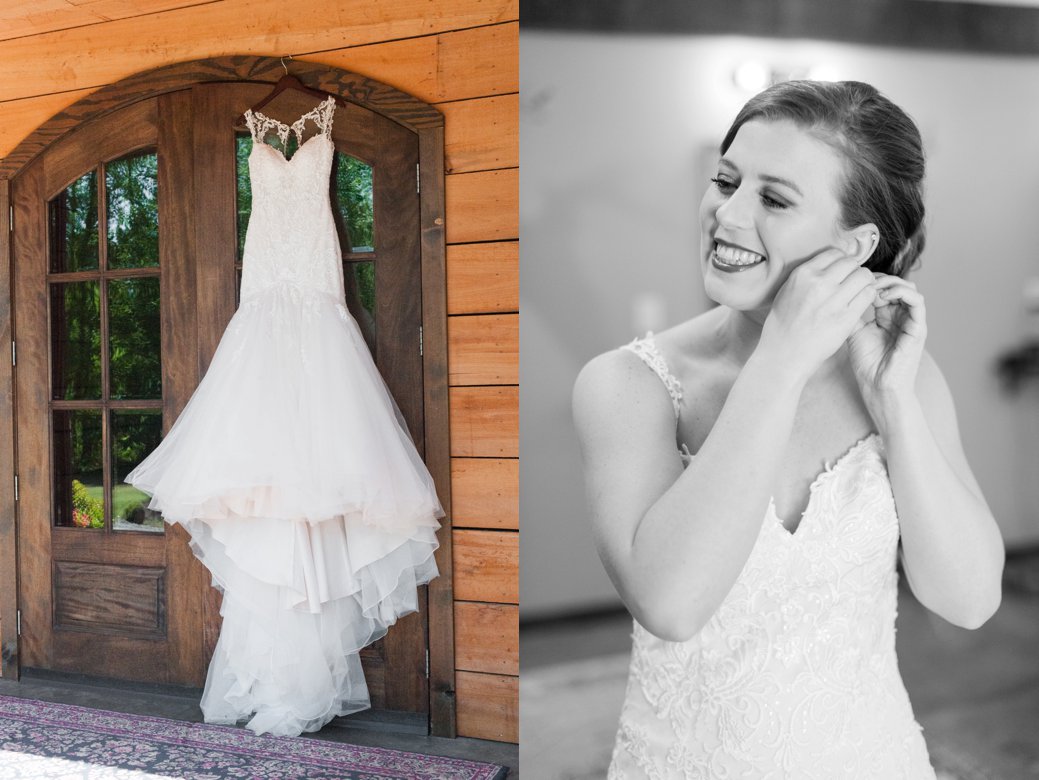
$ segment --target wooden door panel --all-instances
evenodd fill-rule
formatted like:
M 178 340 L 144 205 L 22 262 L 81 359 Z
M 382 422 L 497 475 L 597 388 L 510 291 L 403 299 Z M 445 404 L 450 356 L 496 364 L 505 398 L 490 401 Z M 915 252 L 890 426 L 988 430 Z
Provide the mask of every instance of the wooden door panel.
M 420 454 L 424 453 L 423 396 L 422 356 L 419 347 L 419 326 L 421 322 L 421 268 L 419 224 L 419 201 L 417 187 L 418 145 L 413 134 L 384 119 L 380 135 L 388 141 L 388 148 L 374 167 L 374 205 L 376 217 L 376 251 L 381 255 L 377 264 L 376 290 L 387 290 L 387 295 L 378 294 L 378 353 L 379 367 L 408 425 Z
M 138 566 L 102 564 L 55 560 L 53 568 L 54 618 L 54 629 L 74 629 L 106 636 L 114 635 L 161 640 L 166 637 L 166 567 L 146 568 Z
M 194 192 L 194 130 L 192 96 L 190 89 L 160 95 L 158 136 L 159 142 L 159 201 L 164 207 L 159 226 L 163 292 L 161 297 L 162 349 L 164 371 L 163 416 L 165 434 L 180 414 L 198 383 L 199 328 L 197 318 L 195 244 L 196 214 Z M 189 536 L 183 526 L 167 526 L 167 596 L 170 602 L 168 625 L 170 675 L 175 679 L 191 680 L 199 688 L 205 681 L 208 659 L 204 624 L 205 606 L 213 593 L 208 572 L 191 551 Z
M 16 472 L 19 478 L 18 522 L 19 600 L 23 629 L 20 639 L 20 663 L 22 667 L 51 668 L 51 644 L 42 627 L 49 626 L 52 614 L 50 578 L 49 423 L 47 418 L 50 379 L 49 375 L 46 284 L 41 282 L 47 263 L 45 242 L 46 224 L 39 204 L 43 202 L 43 159 L 37 159 L 12 184 L 12 202 L 14 210 L 12 251 L 13 263 L 14 331 L 20 353 L 14 376 L 16 412 Z
M 49 233 L 49 201 L 96 166 L 139 149 L 157 149 L 158 160 L 167 155 L 158 135 L 160 100 L 151 98 L 88 124 L 51 146 L 12 183 L 20 207 L 15 221 L 15 335 L 24 356 L 15 369 L 18 430 L 20 603 L 23 612 L 22 666 L 139 681 L 202 685 L 204 670 L 197 652 L 194 662 L 184 660 L 192 654 L 172 647 L 187 632 L 199 635 L 200 622 L 192 605 L 199 599 L 199 588 L 170 588 L 171 581 L 180 585 L 191 580 L 190 553 L 183 538 L 175 534 L 56 526 L 53 488 L 56 470 L 52 411 L 96 410 L 103 427 L 109 425 L 109 409 L 158 408 L 164 401 L 106 401 L 105 391 L 95 400 L 52 400 L 51 362 L 62 355 L 53 351 L 50 292 L 52 285 L 94 279 L 104 302 L 106 279 L 130 277 L 137 271 L 104 271 L 105 251 L 99 251 L 99 270 L 52 274 L 49 243 L 58 237 Z M 194 343 L 181 343 L 178 348 L 162 349 L 163 384 L 169 381 L 169 361 L 177 350 L 193 352 Z M 159 271 L 147 270 L 147 278 L 157 278 L 160 291 L 169 241 L 159 241 Z M 108 367 L 106 329 L 102 327 L 97 345 L 102 373 Z M 167 222 L 165 197 L 158 200 L 159 224 Z M 105 469 L 112 470 L 110 446 L 101 447 Z M 99 246 L 108 227 L 99 215 L 97 228 Z M 104 201 L 105 181 L 97 179 L 98 202 Z M 176 625 L 180 634 L 171 640 L 170 627 Z M 168 556 L 168 546 L 179 548 Z

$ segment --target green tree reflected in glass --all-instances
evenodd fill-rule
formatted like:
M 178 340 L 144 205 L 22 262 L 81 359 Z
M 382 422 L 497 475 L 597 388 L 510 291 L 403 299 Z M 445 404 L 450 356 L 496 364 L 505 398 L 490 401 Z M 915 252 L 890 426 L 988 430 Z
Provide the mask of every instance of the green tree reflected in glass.
M 110 398 L 158 399 L 162 397 L 161 371 L 160 284 L 158 276 L 110 280 L 108 286 Z
M 242 259 L 244 251 L 244 243 L 249 217 L 251 213 L 251 191 L 248 162 L 248 157 L 253 145 L 250 136 L 239 134 L 236 138 L 236 207 L 238 260 Z
M 111 411 L 110 424 L 112 476 L 112 530 L 164 532 L 164 525 L 160 514 L 147 508 L 150 498 L 147 494 L 124 482 L 125 476 L 137 466 L 160 442 L 162 435 L 162 410 L 140 410 L 126 411 Z
M 153 266 L 159 263 L 157 154 L 153 153 L 133 155 L 107 163 L 105 167 L 105 178 L 107 198 L 107 248 L 108 268 L 127 268 Z
M 75 181 L 49 204 L 50 260 L 51 271 L 58 273 L 94 269 L 98 268 L 98 189 L 96 172 L 91 171 Z
M 355 318 L 372 355 L 376 358 L 376 290 L 375 263 L 371 261 L 351 261 L 344 264 L 344 282 L 347 305 Z
M 102 165 L 104 198 L 99 195 L 99 173 L 95 170 L 77 179 L 49 204 L 50 264 L 53 274 L 88 271 L 75 281 L 62 281 L 59 275 L 50 284 L 51 377 L 54 406 L 75 407 L 52 410 L 53 495 L 56 525 L 89 529 L 165 531 L 160 517 L 145 508 L 149 498 L 122 480 L 161 441 L 162 409 L 126 409 L 130 405 L 153 405 L 162 398 L 158 191 L 158 158 L 154 151 L 136 153 Z M 107 259 L 105 271 L 98 266 L 99 247 Z M 106 326 L 107 344 L 101 344 L 102 322 Z M 122 402 L 118 410 L 109 409 L 109 402 Z M 99 225 L 105 225 L 105 236 L 98 236 Z
M 104 528 L 104 508 L 102 434 L 101 412 L 97 410 L 62 410 L 53 412 L 53 447 L 55 500 L 54 504 L 56 525 L 95 529 Z
M 374 247 L 373 169 L 368 165 L 347 155 L 337 152 L 333 162 L 333 170 L 331 199 L 344 252 L 373 252 Z
M 54 399 L 72 400 L 101 399 L 100 332 L 100 288 L 98 280 L 51 285 L 52 391 Z

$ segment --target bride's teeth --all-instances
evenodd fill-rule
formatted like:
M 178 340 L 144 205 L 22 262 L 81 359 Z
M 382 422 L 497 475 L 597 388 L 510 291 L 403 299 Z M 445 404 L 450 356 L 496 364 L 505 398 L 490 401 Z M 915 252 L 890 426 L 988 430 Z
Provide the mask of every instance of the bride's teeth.
M 722 262 L 732 265 L 750 265 L 765 259 L 762 255 L 746 250 L 739 249 L 725 245 L 716 244 L 715 249 L 715 254 Z

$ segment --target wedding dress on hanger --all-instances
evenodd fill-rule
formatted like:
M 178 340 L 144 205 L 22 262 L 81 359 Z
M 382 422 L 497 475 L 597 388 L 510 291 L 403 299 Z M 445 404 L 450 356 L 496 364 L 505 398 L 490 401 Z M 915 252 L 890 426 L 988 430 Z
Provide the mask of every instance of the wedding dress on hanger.
M 289 126 L 251 110 L 245 116 L 254 141 L 248 160 L 253 199 L 243 256 L 241 301 L 198 388 L 160 445 L 126 477 L 126 481 L 152 496 L 149 507 L 190 532 L 192 549 L 212 574 L 214 584 L 223 594 L 221 630 L 201 702 L 206 721 L 231 724 L 246 720 L 251 730 L 289 736 L 318 729 L 332 718 L 367 708 L 370 702 L 357 651 L 384 635 L 398 617 L 418 609 L 416 589 L 436 576 L 437 518 L 444 516 L 431 477 L 345 303 L 341 252 L 330 203 L 329 180 L 334 150 L 331 132 L 335 103 L 331 97 Z M 300 143 L 290 159 L 264 140 L 272 130 L 285 144 L 291 131 Z M 303 141 L 307 121 L 316 124 L 317 133 Z

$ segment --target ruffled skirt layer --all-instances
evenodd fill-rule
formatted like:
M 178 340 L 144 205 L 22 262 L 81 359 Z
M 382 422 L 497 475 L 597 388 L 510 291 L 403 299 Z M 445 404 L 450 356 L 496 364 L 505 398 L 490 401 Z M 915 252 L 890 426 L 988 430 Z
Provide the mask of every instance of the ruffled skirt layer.
M 418 609 L 416 589 L 438 575 L 433 556 L 441 509 L 433 483 L 352 317 L 335 296 L 279 285 L 243 302 L 229 325 L 203 381 L 161 444 L 125 480 L 153 496 L 148 506 L 190 531 L 193 549 L 223 593 L 223 624 L 201 703 L 207 722 L 232 723 L 248 720 L 251 730 L 286 735 L 316 730 L 336 716 L 364 709 L 370 705 L 357 651 L 381 637 L 398 617 Z

